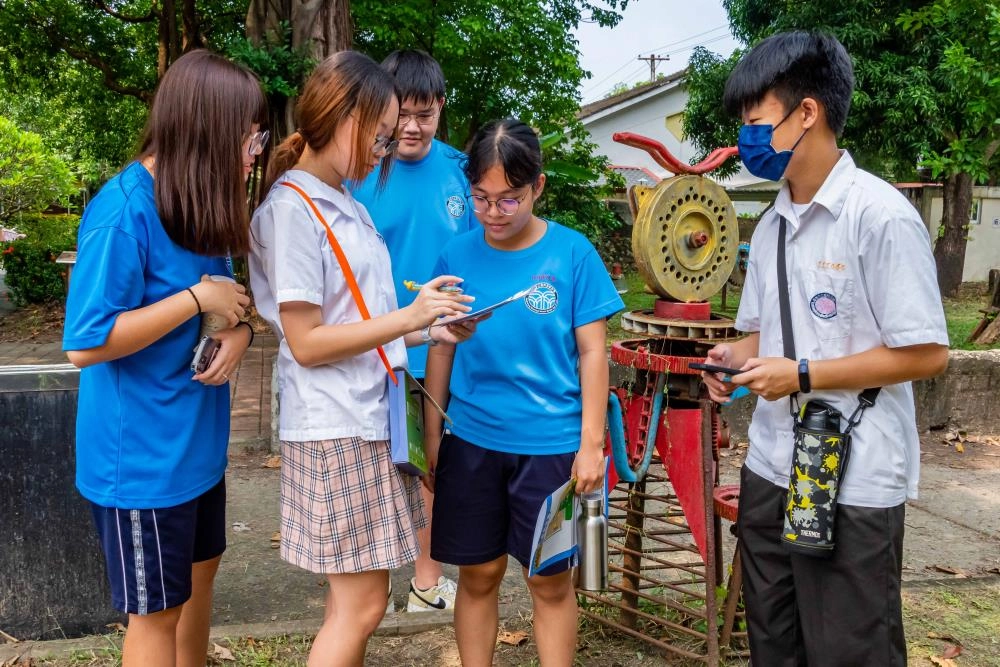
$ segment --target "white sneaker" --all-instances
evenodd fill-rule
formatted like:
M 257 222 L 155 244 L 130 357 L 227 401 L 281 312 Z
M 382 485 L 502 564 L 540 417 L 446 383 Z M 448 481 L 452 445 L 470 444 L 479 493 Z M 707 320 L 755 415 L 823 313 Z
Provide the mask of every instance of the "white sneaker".
M 386 613 L 395 613 L 395 605 L 392 593 L 392 583 L 390 578 L 389 584 L 386 609 Z
M 410 583 L 407 607 L 407 612 L 419 612 L 450 609 L 454 607 L 457 585 L 454 581 L 441 575 L 436 585 L 424 591 L 416 587 L 415 580 L 411 578 Z

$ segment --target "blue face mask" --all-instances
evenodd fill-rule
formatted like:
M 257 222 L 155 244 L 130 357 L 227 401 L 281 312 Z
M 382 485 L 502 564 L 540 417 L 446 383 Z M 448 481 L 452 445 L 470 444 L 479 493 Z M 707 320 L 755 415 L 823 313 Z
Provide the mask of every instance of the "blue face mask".
M 808 127 L 790 149 L 779 152 L 775 150 L 771 144 L 774 130 L 778 128 L 793 112 L 789 112 L 777 125 L 772 126 L 767 124 L 753 125 L 743 125 L 740 130 L 738 140 L 738 148 L 740 157 L 749 172 L 757 177 L 772 181 L 778 181 L 782 178 L 795 149 L 804 136 Z

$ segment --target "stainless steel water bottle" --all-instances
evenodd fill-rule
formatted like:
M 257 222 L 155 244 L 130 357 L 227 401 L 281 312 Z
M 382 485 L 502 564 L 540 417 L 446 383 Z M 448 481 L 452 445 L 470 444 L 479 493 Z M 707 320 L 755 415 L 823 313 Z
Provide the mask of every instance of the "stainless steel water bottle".
M 581 501 L 582 510 L 578 520 L 579 558 L 579 570 L 578 587 L 583 590 L 596 591 L 607 591 L 608 573 L 608 536 L 607 519 L 604 512 L 603 490 L 599 489 L 582 495 Z

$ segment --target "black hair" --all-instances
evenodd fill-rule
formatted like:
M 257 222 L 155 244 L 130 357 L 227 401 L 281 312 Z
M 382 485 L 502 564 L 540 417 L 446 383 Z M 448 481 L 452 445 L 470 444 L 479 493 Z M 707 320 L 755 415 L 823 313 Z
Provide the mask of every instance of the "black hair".
M 506 119 L 491 121 L 479 129 L 471 142 L 467 152 L 468 157 L 464 166 L 464 173 L 472 185 L 481 181 L 486 171 L 494 165 L 500 165 L 504 170 L 508 184 L 513 188 L 520 188 L 535 183 L 542 172 L 542 156 L 540 143 L 537 135 L 533 129 L 515 117 Z
M 770 90 L 785 107 L 786 114 L 807 97 L 812 97 L 824 106 L 828 126 L 838 136 L 844 131 L 854 86 L 854 77 L 851 59 L 843 45 L 830 34 L 800 31 L 774 34 L 758 43 L 740 60 L 727 80 L 722 102 L 729 113 L 739 115 L 746 109 L 759 103 Z
M 417 50 L 398 50 L 391 53 L 382 63 L 382 67 L 395 77 L 400 103 L 411 98 L 419 103 L 429 103 L 445 97 L 445 79 L 439 63 L 425 52 Z

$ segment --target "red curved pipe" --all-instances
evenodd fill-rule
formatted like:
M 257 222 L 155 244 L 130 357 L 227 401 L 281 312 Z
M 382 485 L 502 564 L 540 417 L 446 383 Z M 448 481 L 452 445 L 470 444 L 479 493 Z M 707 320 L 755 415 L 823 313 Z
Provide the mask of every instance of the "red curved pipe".
M 698 164 L 692 165 L 679 161 L 663 144 L 645 136 L 629 132 L 620 132 L 614 134 L 612 138 L 616 142 L 644 150 L 663 168 L 675 174 L 684 174 L 701 175 L 718 168 L 729 158 L 738 154 L 738 148 L 734 146 L 715 149 Z

